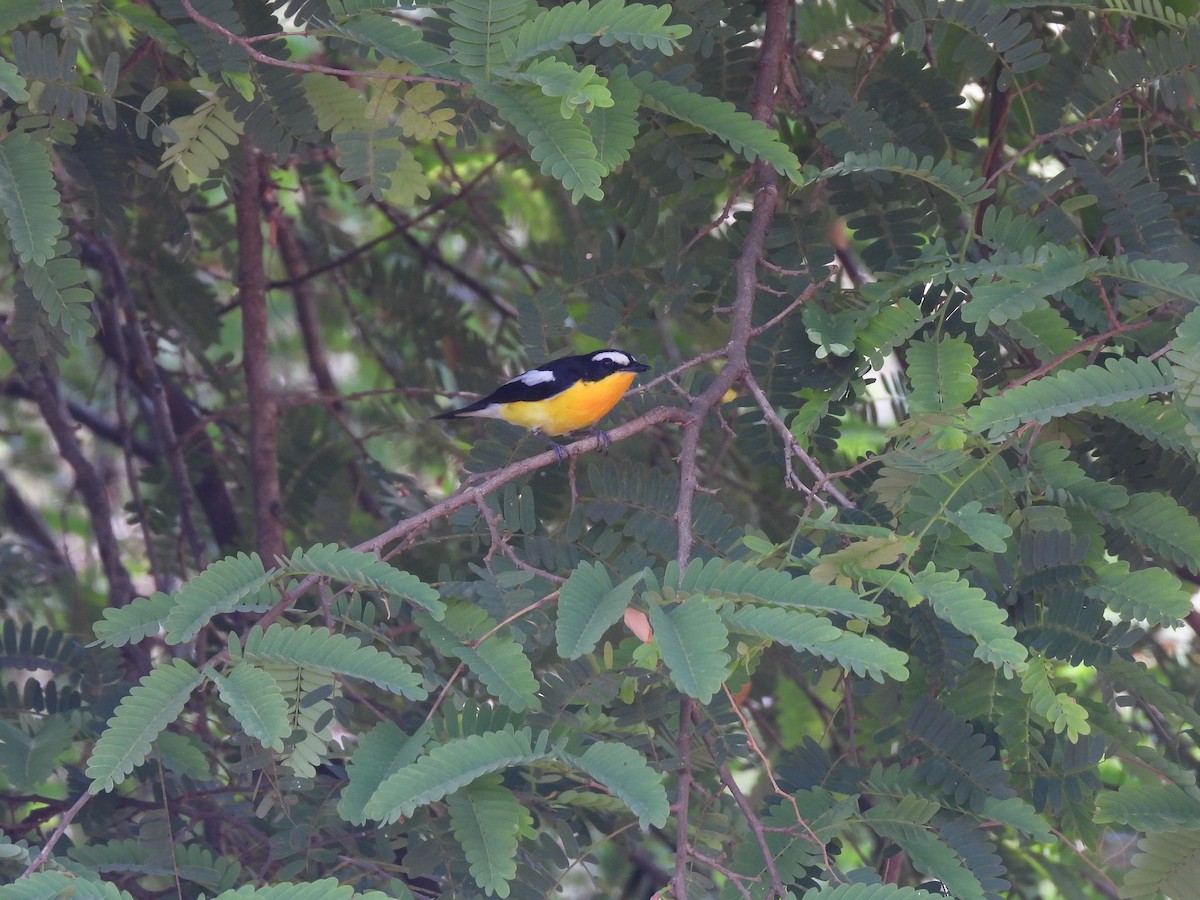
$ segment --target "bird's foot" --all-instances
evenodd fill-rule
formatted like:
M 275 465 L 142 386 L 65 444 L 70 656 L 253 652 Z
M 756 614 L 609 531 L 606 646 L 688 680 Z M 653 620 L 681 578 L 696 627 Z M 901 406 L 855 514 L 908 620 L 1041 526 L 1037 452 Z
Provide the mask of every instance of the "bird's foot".
M 533 432 L 551 447 L 555 454 L 558 465 L 560 465 L 567 459 L 567 454 L 564 447 L 546 435 L 539 431 Z
M 592 434 L 598 438 L 599 442 L 599 450 L 606 456 L 611 445 L 611 439 L 607 432 L 600 429 L 596 428 L 592 430 Z

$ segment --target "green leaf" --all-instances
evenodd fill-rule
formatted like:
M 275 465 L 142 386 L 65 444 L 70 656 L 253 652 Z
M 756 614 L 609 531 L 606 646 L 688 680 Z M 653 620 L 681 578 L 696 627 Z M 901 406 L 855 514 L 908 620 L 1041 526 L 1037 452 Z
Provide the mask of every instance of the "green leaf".
M 0 774 L 10 789 L 20 792 L 35 792 L 58 766 L 61 758 L 74 744 L 77 729 L 66 717 L 50 716 L 30 727 L 36 729 L 32 734 L 4 719 L 0 719 Z
M 197 780 L 207 780 L 212 778 L 212 762 L 209 751 L 209 747 L 193 734 L 181 734 L 170 731 L 162 731 L 155 740 L 155 754 L 167 770 Z
M 1015 629 L 1005 623 L 1006 615 L 1002 609 L 986 597 L 983 591 L 962 580 L 958 571 L 935 572 L 931 564 L 924 571 L 913 576 L 912 581 L 917 590 L 928 600 L 935 614 L 961 632 L 974 638 L 977 643 L 974 656 L 1004 671 L 1007 676 L 1025 669 L 1027 650 L 1014 639 Z
M 161 731 L 176 720 L 194 690 L 203 680 L 202 675 L 184 660 L 176 659 L 171 663 L 157 668 L 142 678 L 121 702 L 97 742 L 88 762 L 86 776 L 90 780 L 89 793 L 94 794 L 111 790 L 125 779 L 135 768 L 143 763 L 150 752 L 152 743 Z
M 649 604 L 649 617 L 656 643 L 678 690 L 705 703 L 709 702 L 728 677 L 729 656 L 725 651 L 728 641 L 728 633 L 721 618 L 706 601 L 698 597 L 689 597 L 669 610 L 654 603 Z
M 270 584 L 275 572 L 265 570 L 258 555 L 240 553 L 214 562 L 186 583 L 173 595 L 170 609 L 165 621 L 167 644 L 178 644 L 192 639 L 215 615 L 230 612 L 256 595 Z
M 325 878 L 308 882 L 276 884 L 261 887 L 245 886 L 235 890 L 228 890 L 214 896 L 211 900 L 391 900 L 391 895 L 378 891 L 357 892 L 350 885 L 340 885 L 335 878 Z
M 691 33 L 690 27 L 682 24 L 669 26 L 664 23 L 673 11 L 671 5 L 653 6 L 636 3 L 627 4 L 622 0 L 599 0 L 591 5 L 585 0 L 573 0 L 555 8 L 543 9 L 520 26 L 505 53 L 505 59 L 510 65 L 563 48 L 570 44 L 582 45 L 597 38 L 603 47 L 626 43 L 636 49 L 654 49 L 669 57 L 677 47 L 677 42 Z
M 1096 798 L 1096 821 L 1102 824 L 1113 823 L 1126 825 L 1139 831 L 1158 832 L 1200 828 L 1200 800 L 1194 792 L 1189 793 L 1174 784 L 1152 784 L 1125 783 L 1118 791 L 1105 791 Z
M 221 675 L 209 666 L 204 672 L 216 685 L 221 699 L 247 734 L 275 752 L 284 752 L 284 739 L 292 733 L 292 727 L 288 719 L 288 704 L 284 701 L 279 685 L 269 673 L 244 660 L 230 669 L 227 675 Z
M 1196 456 L 1188 430 L 1188 419 L 1175 407 L 1155 400 L 1143 399 L 1114 404 L 1098 411 L 1106 418 L 1116 422 L 1167 449 L 1185 456 Z M 1176 377 L 1176 392 L 1180 391 L 1179 369 L 1172 367 Z
M 489 896 L 508 897 L 510 892 L 509 884 L 517 875 L 516 857 L 519 834 L 531 830 L 532 818 L 509 789 L 502 785 L 500 775 L 483 776 L 449 796 L 448 804 L 452 827 L 470 867 L 470 872 L 476 883 Z
M 1130 496 L 1128 504 L 1116 512 L 1097 511 L 1099 518 L 1108 525 L 1125 531 L 1132 539 L 1193 572 L 1200 572 L 1200 522 L 1166 493 L 1144 492 Z
M 1134 855 L 1130 869 L 1126 872 L 1119 894 L 1120 898 L 1135 898 L 1164 896 L 1178 898 L 1191 896 L 1200 880 L 1200 828 L 1175 831 L 1159 832 L 1148 835 L 1138 842 L 1139 853 Z
M 962 405 L 974 397 L 978 384 L 973 372 L 977 362 L 973 350 L 962 336 L 946 336 L 939 339 L 921 340 L 910 343 L 906 354 L 907 370 L 912 386 L 909 402 L 910 408 L 914 413 L 941 411 Z
M 598 742 L 593 744 L 581 755 L 563 755 L 564 759 L 612 792 L 638 817 L 641 827 L 664 827 L 670 813 L 670 805 L 663 783 L 663 776 L 651 768 L 642 754 L 628 745 L 612 742 Z
M 907 728 L 912 740 L 903 750 L 902 756 L 920 759 L 914 774 L 926 783 L 944 792 L 956 804 L 978 811 L 989 797 L 1001 800 L 1013 797 L 1015 792 L 1009 783 L 1009 773 L 997 757 L 995 748 L 988 743 L 985 735 L 926 695 L 921 695 L 908 717 Z
M 1040 842 L 1052 842 L 1054 838 L 1053 831 L 1044 816 L 1038 814 L 1033 807 L 1023 798 L 1014 796 L 1003 799 L 989 797 L 984 800 L 980 812 L 985 819 L 999 821 L 1019 831 Z
M 1111 358 L 1105 366 L 1096 365 L 1056 373 L 1011 389 L 998 396 L 987 398 L 968 411 L 967 426 L 976 433 L 988 432 L 988 439 L 995 440 L 1004 437 L 1026 422 L 1035 421 L 1046 425 L 1050 420 L 1090 408 L 1101 407 L 1172 390 L 1174 386 L 1172 374 L 1165 362 L 1159 363 L 1146 358 Z
M 480 608 L 465 604 L 451 608 L 441 624 L 423 613 L 413 617 L 422 634 L 441 653 L 462 660 L 500 702 L 514 710 L 537 709 L 540 705 L 538 694 L 539 685 L 532 671 L 532 666 L 520 644 L 507 634 L 495 633 L 481 641 L 482 637 L 494 628 L 495 622 Z
M 803 900 L 937 900 L 944 895 L 932 893 L 919 889 L 880 884 L 841 884 L 831 887 L 823 887 L 807 891 L 803 894 Z
M 868 620 L 880 617 L 884 611 L 880 605 L 864 599 L 850 589 L 817 581 L 807 575 L 793 576 L 787 572 L 714 558 L 706 561 L 694 560 L 681 577 L 676 562 L 669 563 L 663 577 L 663 587 L 702 594 L 713 599 L 754 602 L 821 612 Z
M 1150 625 L 1175 626 L 1192 610 L 1191 593 L 1175 575 L 1161 568 L 1154 567 L 1130 572 L 1128 563 L 1115 559 L 1099 571 L 1097 581 L 1085 587 L 1085 596 L 1102 601 L 1106 607 L 1128 621 L 1147 620 Z
M 632 78 L 633 83 L 643 93 L 642 101 L 645 106 L 667 114 L 697 127 L 727 143 L 733 150 L 752 162 L 761 159 L 768 163 L 782 175 L 797 183 L 801 183 L 800 164 L 794 153 L 767 126 L 734 107 L 732 103 L 692 92 L 685 87 L 657 79 L 649 72 L 642 72 Z
M 424 40 L 421 31 L 398 20 L 385 12 L 367 12 L 338 23 L 326 23 L 326 27 L 342 37 L 374 49 L 383 57 L 410 63 L 428 71 L 444 66 L 451 60 L 445 51 Z
M 165 618 L 171 609 L 174 601 L 169 595 L 157 592 L 146 598 L 137 598 L 123 607 L 106 607 L 102 612 L 102 618 L 94 624 L 93 629 L 98 644 L 111 647 L 118 647 L 138 642 L 161 629 Z
M 645 576 L 640 572 L 614 587 L 603 564 L 584 562 L 575 568 L 560 589 L 556 635 L 558 654 L 564 658 L 572 660 L 592 651 L 608 627 L 618 621 L 629 604 L 634 588 Z
M 625 67 L 620 67 L 609 76 L 608 86 L 613 105 L 606 107 L 598 107 L 584 114 L 583 118 L 592 135 L 597 151 L 597 159 L 606 171 L 612 171 L 629 159 L 639 128 L 637 112 L 641 94 L 629 78 Z
M 589 112 L 596 108 L 605 108 L 614 106 L 606 78 L 597 74 L 595 66 L 589 65 L 580 70 L 559 60 L 545 59 L 535 61 L 525 70 L 509 76 L 513 82 L 536 84 L 546 96 L 560 98 L 560 113 L 563 118 L 570 118 L 576 111 Z
M 332 137 L 339 152 L 338 163 L 342 170 L 341 179 L 346 182 L 360 182 L 354 197 L 360 201 L 369 197 L 379 200 L 395 199 L 404 201 L 403 205 L 411 204 L 417 199 L 429 199 L 429 189 L 422 167 L 401 139 L 401 130 L 397 125 L 365 131 L 336 131 Z
M 383 689 L 413 700 L 424 700 L 427 695 L 420 676 L 403 660 L 322 627 L 316 628 L 306 625 L 292 627 L 274 623 L 265 632 L 256 625 L 246 637 L 240 655 L 248 660 L 284 663 L 337 676 L 354 678 L 370 682 Z
M 452 0 L 448 5 L 449 18 L 454 24 L 448 29 L 451 37 L 450 49 L 452 56 L 464 69 L 469 78 L 476 82 L 490 80 L 497 68 L 508 68 L 507 48 L 501 44 L 504 38 L 514 36 L 520 26 L 539 10 L 531 0 Z
M 30 96 L 25 79 L 21 76 L 17 67 L 7 60 L 0 57 L 0 92 L 17 102 L 24 102 L 29 100 Z
M 927 827 L 927 823 L 940 808 L 938 803 L 910 795 L 895 802 L 880 798 L 864 813 L 863 820 L 877 833 L 894 841 L 908 856 L 913 866 L 920 872 L 941 881 L 953 897 L 965 900 L 985 900 L 986 894 L 980 881 L 963 863 L 956 852 Z
M 945 193 L 963 206 L 972 206 L 992 195 L 992 189 L 983 187 L 984 179 L 970 170 L 947 159 L 936 161 L 929 155 L 919 159 L 911 150 L 888 143 L 879 149 L 862 153 L 848 152 L 843 161 L 823 170 L 819 177 L 824 179 L 861 172 L 889 172 L 912 178 Z
M 1028 665 L 1021 681 L 1022 689 L 1030 698 L 1033 711 L 1051 724 L 1055 734 L 1065 732 L 1069 741 L 1076 744 L 1080 735 L 1085 735 L 1091 732 L 1086 709 L 1073 697 L 1066 693 L 1056 691 L 1051 683 L 1048 660 L 1036 656 Z
M 988 266 L 986 273 L 971 289 L 972 299 L 961 307 L 963 321 L 974 323 L 977 336 L 983 336 L 992 325 L 1003 325 L 1043 306 L 1048 298 L 1085 279 L 1102 268 L 1104 260 L 1085 257 L 1081 251 L 1047 244 L 1031 262 Z
M 374 793 L 364 809 L 364 817 L 389 823 L 411 815 L 417 808 L 439 800 L 484 775 L 503 771 L 513 766 L 528 764 L 547 756 L 543 741 L 535 747 L 530 729 L 515 730 L 510 726 L 502 730 L 473 735 L 433 747 L 429 753 L 387 778 Z
M 281 561 L 281 575 L 317 575 L 352 586 L 356 590 L 372 591 L 410 601 L 440 620 L 444 616 L 445 606 L 436 590 L 408 572 L 397 569 L 371 553 L 343 549 L 333 544 L 319 544 L 305 550 L 296 549 L 290 558 Z
M 819 653 L 816 648 L 835 642 L 842 631 L 827 619 L 804 612 L 761 606 L 743 606 L 723 612 L 725 620 L 731 630 L 781 642 L 797 650 L 804 652 Z
M 364 808 L 377 788 L 388 778 L 415 761 L 421 754 L 429 740 L 429 725 L 423 725 L 412 736 L 405 734 L 395 723 L 383 721 L 360 738 L 359 745 L 350 760 L 347 769 L 348 782 L 338 803 L 338 812 L 345 820 L 357 825 L 365 824 Z
M 572 195 L 572 202 L 576 203 L 585 196 L 595 200 L 602 200 L 601 180 L 608 170 L 599 162 L 596 145 L 585 123 L 577 112 L 567 119 L 562 116 L 560 103 L 534 86 L 479 83 L 474 87 L 480 98 L 490 105 L 523 136 L 529 145 L 531 158 L 540 165 L 542 173 L 557 179 Z
M 94 299 L 93 293 L 87 285 L 88 277 L 78 260 L 72 257 L 58 257 L 41 265 L 31 263 L 22 268 L 22 277 L 45 314 L 50 324 L 58 328 L 77 345 L 82 346 L 87 339 L 95 335 L 96 329 L 92 322 L 90 305 Z
M 888 646 L 874 636 L 856 634 L 839 629 L 826 619 L 806 613 L 782 608 L 744 606 L 723 612 L 730 630 L 780 642 L 800 652 L 811 653 L 832 661 L 860 675 L 866 675 L 881 683 L 886 675 L 902 682 L 908 678 L 907 656 L 904 652 Z
M 30 876 L 21 878 L 8 886 L 0 887 L 0 900 L 56 900 L 68 897 L 72 900 L 132 900 L 132 895 L 118 888 L 114 883 L 94 881 L 76 875 L 57 872 L 36 872 Z
M 33 138 L 29 132 L 10 130 L 0 138 L 0 213 L 7 222 L 12 244 L 22 265 L 44 265 L 58 254 L 58 244 L 63 232 L 59 209 L 60 197 L 53 174 L 50 156 L 45 146 Z
M 160 169 L 169 169 L 178 190 L 183 193 L 213 176 L 229 157 L 231 147 L 238 143 L 244 128 L 221 96 L 213 96 L 201 103 L 193 113 L 170 120 L 163 128 L 164 142 L 168 145 L 164 151 Z
M 962 531 L 974 542 L 985 550 L 994 553 L 1006 553 L 1008 539 L 1012 534 L 1012 528 L 997 514 L 983 511 L 980 501 L 974 500 L 965 504 L 956 510 L 945 510 L 943 514 L 950 523 Z

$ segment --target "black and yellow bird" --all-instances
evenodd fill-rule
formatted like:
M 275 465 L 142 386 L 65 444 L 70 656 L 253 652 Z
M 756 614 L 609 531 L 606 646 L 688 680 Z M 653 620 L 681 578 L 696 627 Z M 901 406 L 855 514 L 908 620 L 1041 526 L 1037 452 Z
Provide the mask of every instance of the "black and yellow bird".
M 547 438 L 595 426 L 616 404 L 630 387 L 637 373 L 647 371 L 651 368 L 624 351 L 604 349 L 592 353 L 559 358 L 517 375 L 486 396 L 466 406 L 438 414 L 433 418 L 446 419 L 462 417 L 497 418 L 531 430 Z M 558 443 L 550 441 L 561 461 L 563 455 Z M 603 442 L 606 435 L 598 430 Z

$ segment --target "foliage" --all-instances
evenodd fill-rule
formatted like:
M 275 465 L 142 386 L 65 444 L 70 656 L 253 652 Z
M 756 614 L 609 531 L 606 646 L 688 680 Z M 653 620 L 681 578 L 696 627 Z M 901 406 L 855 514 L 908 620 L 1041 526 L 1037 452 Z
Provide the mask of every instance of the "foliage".
M 1196 3 L 1140 0 L 1089 3 L 629 0 L 268 0 L 17 0 L 0 4 L 0 407 L 8 440 L 0 475 L 0 897 L 799 897 L 813 899 L 1185 896 L 1194 887 L 1200 850 L 1194 596 L 1200 583 L 1200 179 Z M 430 414 L 549 357 L 617 345 L 652 365 L 610 419 L 624 425 L 555 453 L 505 422 L 429 423 Z

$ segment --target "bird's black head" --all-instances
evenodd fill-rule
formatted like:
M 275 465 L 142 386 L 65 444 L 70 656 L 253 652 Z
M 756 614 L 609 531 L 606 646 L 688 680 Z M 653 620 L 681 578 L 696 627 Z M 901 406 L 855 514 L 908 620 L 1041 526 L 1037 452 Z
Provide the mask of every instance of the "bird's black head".
M 596 381 L 618 372 L 643 372 L 649 370 L 649 366 L 636 360 L 633 356 L 623 351 L 612 349 L 603 349 L 584 357 L 586 369 L 585 380 L 590 381 Z

